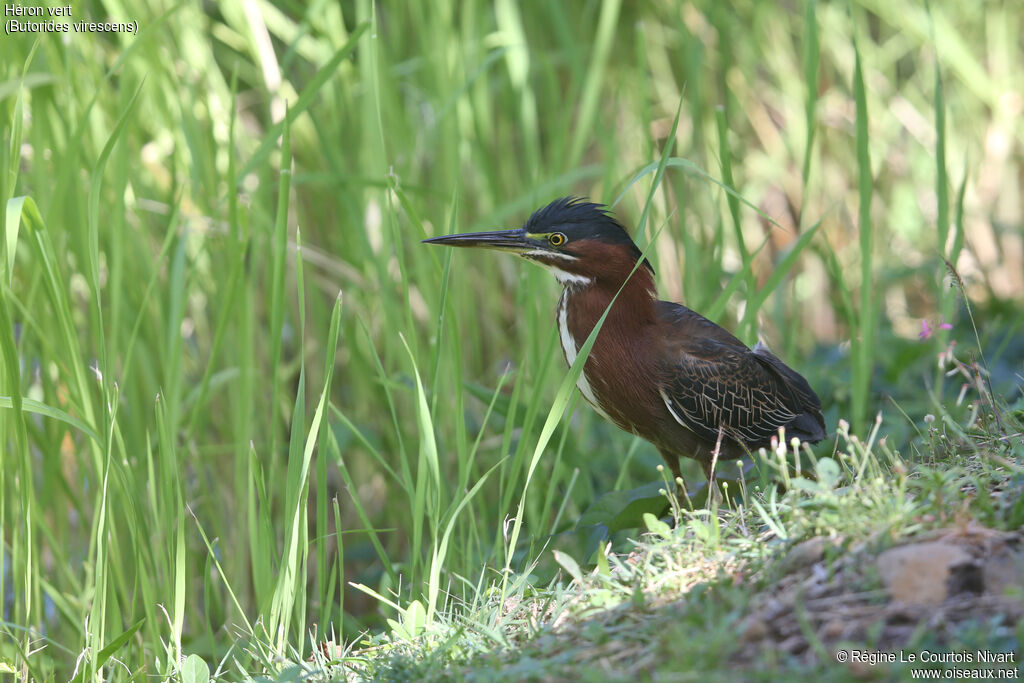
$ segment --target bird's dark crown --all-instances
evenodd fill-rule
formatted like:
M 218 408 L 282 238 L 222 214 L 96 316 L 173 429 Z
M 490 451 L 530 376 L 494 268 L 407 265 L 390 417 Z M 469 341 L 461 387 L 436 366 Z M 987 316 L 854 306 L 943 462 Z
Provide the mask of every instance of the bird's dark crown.
M 555 231 L 563 232 L 569 239 L 591 239 L 613 244 L 627 244 L 635 246 L 627 231 L 609 212 L 606 206 L 576 197 L 562 197 L 535 211 L 523 226 L 530 233 L 547 233 Z
M 527 233 L 536 234 L 544 234 L 558 231 L 565 235 L 569 244 L 576 240 L 592 240 L 611 245 L 619 245 L 627 247 L 636 260 L 641 257 L 641 252 L 625 229 L 610 213 L 605 205 L 591 202 L 581 198 L 569 196 L 557 199 L 534 212 L 523 226 Z M 650 264 L 645 261 L 645 265 L 650 269 Z

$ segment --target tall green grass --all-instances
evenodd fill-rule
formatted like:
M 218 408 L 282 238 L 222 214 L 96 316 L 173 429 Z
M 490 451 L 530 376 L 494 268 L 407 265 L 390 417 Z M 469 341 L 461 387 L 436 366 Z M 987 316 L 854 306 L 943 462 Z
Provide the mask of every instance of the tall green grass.
M 558 289 L 547 273 L 499 254 L 448 253 L 418 244 L 427 235 L 514 225 L 553 197 L 578 193 L 611 203 L 655 264 L 663 298 L 685 301 L 753 342 L 761 335 L 819 388 L 832 426 L 839 415 L 864 424 L 884 405 L 875 387 L 899 347 L 919 356 L 918 320 L 956 313 L 934 281 L 940 253 L 954 261 L 989 233 L 977 210 L 979 169 L 995 169 L 980 143 L 987 126 L 1006 126 L 997 92 L 1021 92 L 1015 71 L 986 68 L 986 40 L 1005 58 L 1022 56 L 1019 44 L 1005 41 L 1022 19 L 1003 9 L 999 26 L 955 7 L 932 7 L 934 38 L 914 22 L 923 16 L 913 3 L 859 3 L 854 9 L 808 0 L 794 17 L 769 4 L 583 3 L 376 3 L 294 5 L 239 3 L 76 7 L 82 19 L 108 12 L 140 21 L 139 36 L 9 37 L 0 47 L 3 144 L 0 227 L 0 527 L 0 663 L 35 679 L 181 676 L 205 667 L 232 678 L 304 660 L 323 637 L 352 644 L 364 629 L 417 633 L 441 612 L 479 601 L 491 585 L 526 591 L 543 548 L 578 550 L 599 537 L 572 525 L 600 494 L 656 480 L 657 453 L 580 407 L 561 359 L 552 317 Z M 1008 249 L 986 266 L 997 274 L 1021 268 Z M 964 168 L 953 200 L 942 154 Z M 785 195 L 795 221 L 767 208 L 766 195 Z M 937 217 L 931 219 L 921 187 L 934 188 Z M 944 150 L 937 163 L 927 132 L 933 129 Z M 997 167 L 1011 178 L 1019 160 Z

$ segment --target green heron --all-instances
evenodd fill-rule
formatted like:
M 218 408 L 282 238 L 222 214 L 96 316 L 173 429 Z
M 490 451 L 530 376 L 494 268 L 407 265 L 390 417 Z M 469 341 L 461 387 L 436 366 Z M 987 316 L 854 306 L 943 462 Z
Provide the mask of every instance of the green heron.
M 648 440 L 657 448 L 677 478 L 680 474 L 679 457 L 697 459 L 710 481 L 717 461 L 736 459 L 762 447 L 768 447 L 783 427 L 787 437 L 813 443 L 827 436 L 819 399 L 806 380 L 759 343 L 752 349 L 717 324 L 679 304 L 658 300 L 653 270 L 640 251 L 621 224 L 603 206 L 577 198 L 561 198 L 535 212 L 521 229 L 450 235 L 424 240 L 428 243 L 459 247 L 479 247 L 512 252 L 549 269 L 564 288 L 555 315 L 566 362 L 571 365 L 602 315 L 611 306 L 576 384 L 596 411 L 622 429 Z

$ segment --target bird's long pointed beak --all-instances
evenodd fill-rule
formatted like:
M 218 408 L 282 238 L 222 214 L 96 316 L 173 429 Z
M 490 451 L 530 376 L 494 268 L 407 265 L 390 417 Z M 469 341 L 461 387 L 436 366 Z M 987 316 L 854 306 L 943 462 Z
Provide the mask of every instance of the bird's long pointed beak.
M 536 249 L 543 244 L 528 237 L 526 229 L 511 229 L 448 235 L 423 240 L 423 243 L 436 244 L 455 247 L 468 247 L 483 248 L 515 252 L 520 252 Z

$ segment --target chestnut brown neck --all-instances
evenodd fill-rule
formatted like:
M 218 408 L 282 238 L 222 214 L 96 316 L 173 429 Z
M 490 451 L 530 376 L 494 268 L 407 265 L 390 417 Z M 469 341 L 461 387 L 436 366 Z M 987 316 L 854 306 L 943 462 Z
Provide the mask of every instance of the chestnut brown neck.
M 631 276 L 628 270 L 623 272 L 610 269 L 602 274 L 593 276 L 590 282 L 585 284 L 566 282 L 563 295 L 564 303 L 571 312 L 570 318 L 572 335 L 578 344 L 582 345 L 613 300 L 613 304 L 602 329 L 639 331 L 656 320 L 654 304 L 657 300 L 656 288 L 651 271 L 642 265 Z
M 595 242 L 580 245 L 576 255 L 579 260 L 557 265 L 577 277 L 562 282 L 566 289 L 564 297 L 571 300 L 570 305 L 579 314 L 572 316 L 579 327 L 585 328 L 584 337 L 576 340 L 581 344 L 614 298 L 619 294 L 609 315 L 622 321 L 623 317 L 630 318 L 631 326 L 614 326 L 619 329 L 638 329 L 633 326 L 653 323 L 655 319 L 654 304 L 658 298 L 652 270 L 646 262 L 637 266 L 636 261 L 626 250 Z M 584 329 L 573 330 L 575 336 Z
M 614 267 L 586 276 L 586 280 L 563 280 L 564 288 L 556 313 L 560 339 L 566 361 L 571 366 L 583 345 L 607 309 L 608 314 L 597 336 L 577 384 L 584 397 L 604 416 L 624 429 L 632 432 L 657 397 L 640 390 L 646 385 L 632 381 L 637 376 L 649 376 L 656 368 L 648 367 L 651 357 L 644 352 L 655 338 L 656 321 L 656 294 L 652 270 L 642 265 L 631 274 L 629 269 Z

